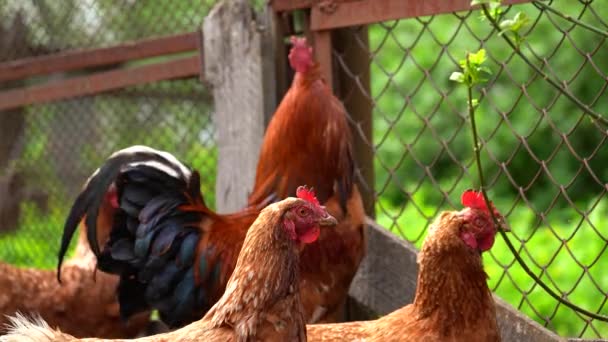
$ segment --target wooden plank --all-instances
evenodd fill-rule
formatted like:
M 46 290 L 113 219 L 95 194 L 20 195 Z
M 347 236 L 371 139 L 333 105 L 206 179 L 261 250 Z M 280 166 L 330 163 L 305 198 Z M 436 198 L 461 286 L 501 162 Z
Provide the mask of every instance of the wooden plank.
M 318 4 L 312 7 L 311 22 L 311 30 L 325 30 L 358 25 L 380 22 L 390 20 L 401 19 L 470 10 L 478 7 L 470 7 L 470 0 L 426 0 L 422 1 L 408 0 L 357 0 L 359 1 L 337 2 L 331 11 L 323 10 L 323 7 Z M 532 0 L 506 0 L 502 2 L 505 5 L 517 4 L 530 2 Z
M 223 0 L 216 5 L 205 19 L 203 26 L 205 65 L 205 79 L 212 87 L 215 109 L 212 117 L 216 128 L 218 152 L 216 188 L 216 210 L 221 213 L 234 212 L 243 208 L 247 203 L 247 198 L 254 185 L 256 167 L 264 132 L 265 102 L 268 98 L 264 91 L 264 66 L 274 64 L 262 62 L 263 55 L 272 58 L 272 54 L 262 54 L 262 34 L 259 23 L 254 22 L 251 8 L 248 0 Z
M 358 176 L 357 181 L 365 207 L 365 211 L 368 216 L 375 217 L 374 170 L 373 126 L 373 120 L 372 116 L 373 108 L 370 85 L 370 60 L 368 38 L 368 31 L 366 26 L 355 28 L 338 29 L 333 31 L 334 50 L 339 54 L 342 67 L 336 68 L 338 96 L 342 101 L 351 119 L 351 128 L 353 135 L 353 147 Z
M 131 86 L 165 80 L 199 75 L 200 69 L 199 56 L 193 56 L 160 63 L 125 69 L 116 70 L 62 80 L 50 83 L 0 92 L 0 110 L 19 107 L 36 103 L 40 103 L 80 96 L 90 95 L 98 93 Z
M 280 48 L 283 52 L 285 45 L 283 41 L 283 37 L 280 23 L 276 14 L 270 6 L 266 6 L 261 16 L 258 16 L 263 23 L 264 30 L 262 31 L 261 46 L 261 51 L 262 55 L 261 59 L 263 71 L 264 117 L 263 126 L 265 130 L 278 105 L 277 88 L 278 68 L 285 66 L 284 59 L 277 60 L 277 52 Z
M 332 48 L 331 31 L 314 31 L 313 34 L 314 51 L 316 60 L 320 65 L 321 73 L 325 79 L 329 87 L 333 89 L 333 81 L 332 58 Z
M 198 38 L 198 33 L 192 32 L 183 34 L 124 43 L 113 47 L 63 52 L 51 55 L 21 59 L 0 64 L 0 82 L 19 79 L 46 74 L 123 62 L 136 59 L 197 50 Z
M 312 0 L 271 0 L 271 6 L 275 12 L 292 11 L 297 9 L 310 8 L 313 2 Z
M 368 252 L 362 262 L 350 288 L 349 295 L 373 315 L 385 315 L 403 306 L 413 302 L 417 278 L 418 267 L 417 262 L 417 251 L 413 245 L 395 236 L 372 220 L 368 218 Z M 524 315 L 496 296 L 494 296 L 497 307 L 497 320 L 500 328 L 503 342 L 548 342 L 565 341 L 565 339 L 558 336 Z

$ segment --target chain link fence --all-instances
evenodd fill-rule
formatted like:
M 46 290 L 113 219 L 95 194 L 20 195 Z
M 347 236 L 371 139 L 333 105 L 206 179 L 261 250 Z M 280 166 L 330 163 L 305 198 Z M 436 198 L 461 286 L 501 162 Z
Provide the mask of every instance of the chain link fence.
M 216 153 L 214 130 L 211 120 L 212 98 L 197 78 L 152 83 L 101 94 L 30 106 L 1 112 L 0 141 L 0 260 L 19 265 L 54 268 L 64 222 L 71 204 L 87 177 L 114 151 L 137 143 L 172 152 L 181 160 L 200 171 L 202 190 L 210 204 L 214 205 Z M 122 42 L 196 31 L 215 1 L 105 1 L 101 0 L 35 1 L 8 0 L 0 2 L 0 16 L 4 19 L 0 25 L 0 62 L 78 49 L 113 46 Z M 29 80 L 0 84 L 0 89 L 28 85 Z M 60 80 L 69 74 L 59 74 L 50 77 Z
M 607 313 L 608 283 L 608 232 L 602 222 L 608 212 L 606 193 L 608 149 L 606 128 L 594 121 L 532 69 L 510 48 L 478 11 L 377 23 L 368 27 L 371 92 L 364 94 L 373 104 L 373 142 L 367 146 L 374 152 L 376 215 L 379 223 L 419 247 L 430 224 L 440 211 L 460 208 L 459 197 L 466 188 L 479 188 L 466 102 L 466 87 L 449 80 L 450 73 L 461 70 L 458 63 L 469 52 L 486 49 L 492 76 L 480 90 L 477 118 L 481 142 L 481 156 L 490 197 L 505 216 L 512 230 L 509 236 L 527 264 L 540 278 L 565 299 L 593 312 Z M 608 68 L 606 37 L 532 4 L 505 7 L 507 18 L 520 11 L 529 17 L 521 48 L 525 56 L 582 102 L 600 114 L 605 113 L 608 104 L 606 75 Z M 490 286 L 497 294 L 541 324 L 563 336 L 608 339 L 608 324 L 586 318 L 554 300 L 527 275 L 516 261 L 501 237 L 497 237 L 496 245 L 484 258 Z M 608 9 L 598 1 L 542 2 L 605 33 L 608 23 Z M 368 47 L 358 33 L 361 28 L 350 28 L 353 44 L 333 50 L 334 64 L 355 83 L 363 76 L 348 68 L 346 55 Z
M 567 299 L 591 311 L 606 313 L 605 304 L 608 294 L 608 234 L 600 222 L 608 214 L 606 130 L 588 117 L 521 60 L 476 11 L 379 23 L 368 26 L 369 46 L 357 38 L 359 28 L 348 29 L 354 37 L 353 43 L 334 51 L 334 66 L 356 83 L 360 75 L 348 68 L 344 58 L 355 49 L 368 51 L 372 90 L 364 95 L 373 103 L 373 141 L 368 141 L 374 156 L 376 215 L 379 223 L 420 247 L 429 225 L 440 211 L 459 208 L 459 195 L 467 188 L 478 186 L 466 108 L 466 89 L 448 79 L 466 52 L 485 48 L 493 74 L 481 91 L 478 120 L 482 142 L 481 155 L 491 197 L 513 230 L 509 235 L 525 261 L 542 280 Z M 210 114 L 213 103 L 198 79 L 184 79 L 128 88 L 119 91 L 1 112 L 0 137 L 0 260 L 22 265 L 53 268 L 64 218 L 83 181 L 112 152 L 136 143 L 170 151 L 202 173 L 202 191 L 213 207 L 216 151 Z M 125 41 L 197 30 L 214 1 L 30 1 L 9 0 L 0 3 L 0 62 L 79 48 L 110 46 Z M 522 10 L 530 19 L 522 49 L 527 57 L 597 113 L 605 112 L 608 63 L 605 37 L 530 4 L 511 7 L 506 15 Z M 553 300 L 524 272 L 500 237 L 485 258 L 490 287 L 500 296 L 543 325 L 565 336 L 608 339 L 608 324 L 587 319 Z M 597 1 L 572 1 L 568 2 L 546 2 L 550 6 L 604 31 L 608 30 L 608 9 Z M 0 84 L 0 89 L 24 84 Z

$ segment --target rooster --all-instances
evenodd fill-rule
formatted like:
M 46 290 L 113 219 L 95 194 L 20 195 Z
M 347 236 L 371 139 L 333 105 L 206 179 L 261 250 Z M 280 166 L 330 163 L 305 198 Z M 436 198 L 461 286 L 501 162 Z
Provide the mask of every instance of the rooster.
M 304 38 L 291 37 L 293 46 L 289 54 L 289 62 L 295 73 L 291 86 L 279 105 L 268 126 L 262 145 L 256 172 L 255 184 L 248 203 L 252 206 L 259 205 L 265 201 L 293 195 L 297 184 L 313 184 L 320 201 L 339 222 L 337 229 L 324 231 L 317 244 L 312 245 L 303 252 L 301 292 L 308 323 L 342 321 L 342 312 L 350 284 L 366 251 L 365 214 L 362 199 L 354 180 L 354 162 L 352 152 L 352 139 L 345 109 L 321 76 L 319 64 L 314 62 L 312 49 Z
M 293 84 L 270 123 L 262 145 L 254 189 L 249 200 L 249 206 L 238 213 L 221 216 L 207 208 L 200 192 L 199 175 L 167 153 L 140 146 L 136 146 L 115 152 L 89 180 L 75 202 L 65 225 L 59 265 L 77 224 L 84 217 L 92 249 L 97 256 L 100 271 L 121 275 L 118 293 L 122 317 L 128 318 L 135 313 L 153 308 L 159 311 L 162 320 L 172 327 L 178 327 L 200 318 L 222 295 L 248 228 L 266 204 L 295 194 L 297 184 L 310 184 L 318 191 L 320 201 L 340 223 L 335 230 L 322 232 L 319 242 L 308 247 L 303 253 L 300 264 L 302 274 L 300 288 L 307 322 L 335 321 L 346 298 L 350 283 L 365 252 L 364 214 L 362 200 L 352 180 L 354 170 L 349 129 L 343 107 L 319 77 L 318 68 L 312 61 L 312 51 L 305 40 L 295 39 L 290 55 L 291 64 L 297 72 Z M 106 196 L 113 198 L 114 211 L 107 221 L 112 225 L 110 238 L 101 250 L 95 237 L 99 203 Z
M 149 312 L 143 312 L 125 323 L 120 319 L 118 302 L 115 295 L 115 289 L 118 283 L 118 276 L 100 273 L 94 277 L 96 259 L 89 247 L 84 230 L 81 233 L 74 256 L 64 265 L 64 283 L 59 285 L 53 271 L 45 270 L 20 268 L 4 263 L 0 263 L 0 326 L 4 327 L 8 320 L 7 316 L 20 312 L 26 314 L 38 314 L 53 326 L 57 326 L 65 332 L 81 337 L 94 336 L 109 338 L 127 338 L 134 337 L 144 329 L 149 319 Z M 100 239 L 104 239 L 110 230 L 99 229 Z M 110 207 L 104 200 L 102 211 Z M 100 226 L 110 228 L 103 222 L 99 222 Z M 100 214 L 100 219 L 107 217 Z
M 299 294 L 297 288 L 299 277 L 299 253 L 305 244 L 310 244 L 316 241 L 319 236 L 321 226 L 334 226 L 338 222 L 318 203 L 313 191 L 301 187 L 296 190 L 298 198 L 289 198 L 270 205 L 263 209 L 248 231 L 233 272 L 228 281 L 226 290 L 223 295 L 201 320 L 169 333 L 138 339 L 136 341 L 282 341 L 306 341 L 306 328 Z M 12 327 L 8 335 L 0 338 L 0 342 L 8 342 L 28 340 L 43 341 L 73 341 L 74 337 L 53 330 L 41 319 L 30 321 L 22 316 L 16 316 L 11 319 Z M 82 341 L 100 341 L 97 339 L 86 339 Z
M 495 241 L 496 228 L 481 193 L 469 190 L 462 195 L 462 203 L 466 208 L 458 212 L 443 212 L 431 227 L 418 256 L 419 270 L 415 298 L 413 303 L 377 320 L 336 324 L 315 324 L 307 326 L 309 341 L 455 341 L 501 341 L 496 319 L 495 305 L 486 281 L 487 276 L 482 267 L 481 253 L 490 249 Z M 501 218 L 500 214 L 493 208 L 496 217 Z

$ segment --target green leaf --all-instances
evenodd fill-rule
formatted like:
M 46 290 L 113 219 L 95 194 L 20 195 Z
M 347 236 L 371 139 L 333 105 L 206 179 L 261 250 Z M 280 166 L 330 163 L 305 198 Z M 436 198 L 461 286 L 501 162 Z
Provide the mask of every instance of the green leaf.
M 517 33 L 530 22 L 529 18 L 526 14 L 522 12 L 518 12 L 512 19 L 507 19 L 503 20 L 499 23 L 499 27 L 504 31 L 509 31 Z
M 481 49 L 475 53 L 470 53 L 468 56 L 469 61 L 472 65 L 477 66 L 479 66 L 486 61 L 486 54 L 485 49 Z
M 454 81 L 459 83 L 463 83 L 465 81 L 464 76 L 465 75 L 461 72 L 454 72 L 450 75 L 449 80 Z
M 484 66 L 481 66 L 479 69 L 480 71 L 490 75 L 492 74 L 492 70 L 488 67 Z

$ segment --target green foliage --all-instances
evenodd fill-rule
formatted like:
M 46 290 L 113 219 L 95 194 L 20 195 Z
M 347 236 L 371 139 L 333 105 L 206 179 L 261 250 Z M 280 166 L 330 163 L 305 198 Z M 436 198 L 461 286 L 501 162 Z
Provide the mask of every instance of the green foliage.
M 524 37 L 521 33 L 523 28 L 524 28 L 529 24 L 530 20 L 527 15 L 523 12 L 519 12 L 511 19 L 507 19 L 503 20 L 498 24 L 501 29 L 499 35 L 505 34 L 509 34 L 513 38 L 516 45 L 519 46 L 524 39 Z
M 486 54 L 484 49 L 480 49 L 475 53 L 467 53 L 465 59 L 458 61 L 463 72 L 454 72 L 450 75 L 449 79 L 456 82 L 465 84 L 469 88 L 487 81 L 488 80 L 488 76 L 492 74 L 491 70 L 482 64 L 486 61 Z
M 501 30 L 498 35 L 508 34 L 514 41 L 518 47 L 524 39 L 522 33 L 522 29 L 526 27 L 529 24 L 530 20 L 526 13 L 519 10 L 512 19 L 504 19 L 498 23 Z M 480 5 L 486 7 L 489 17 L 493 20 L 499 20 L 503 13 L 501 6 L 501 0 L 473 0 L 470 6 Z M 482 11 L 481 18 L 483 20 L 487 20 L 486 15 Z

